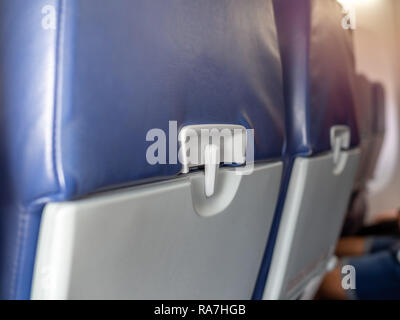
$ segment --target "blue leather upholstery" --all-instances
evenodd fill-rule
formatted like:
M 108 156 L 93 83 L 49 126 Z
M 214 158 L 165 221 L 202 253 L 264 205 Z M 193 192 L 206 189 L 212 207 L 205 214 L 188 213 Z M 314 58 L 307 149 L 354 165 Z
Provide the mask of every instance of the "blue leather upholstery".
M 287 146 L 285 154 L 285 169 L 279 202 L 270 234 L 263 262 L 253 297 L 258 300 L 262 297 L 271 261 L 292 169 L 295 158 L 319 155 L 325 152 L 331 151 L 330 132 L 331 127 L 337 125 L 347 125 L 351 131 L 351 148 L 359 145 L 359 136 L 355 108 L 355 68 L 351 35 L 350 31 L 344 30 L 341 25 L 342 15 L 341 7 L 336 0 L 274 0 L 274 8 L 282 62 L 286 114 Z
M 0 241 L 0 298 L 15 299 L 29 299 L 36 245 L 42 209 L 47 202 L 74 199 L 96 191 L 174 177 L 180 172 L 180 165 L 148 165 L 145 156 L 147 147 L 146 134 L 152 128 L 168 129 L 168 121 L 177 120 L 179 127 L 193 123 L 232 123 L 255 129 L 255 161 L 263 161 L 280 158 L 284 149 L 285 129 L 280 59 L 271 1 L 259 0 L 238 1 L 220 0 L 187 1 L 183 0 L 84 0 L 13 0 L 0 2 L 0 66 L 1 72 L 0 103 Z M 57 14 L 57 30 L 42 28 L 43 8 L 52 4 Z
M 330 150 L 330 128 L 335 125 L 343 124 L 349 126 L 351 130 L 351 147 L 359 145 L 359 139 L 354 104 L 355 69 L 351 33 L 343 29 L 341 25 L 342 15 L 339 4 L 334 0 L 322 1 L 300 0 L 276 0 L 274 4 L 282 59 L 287 116 L 288 154 L 315 154 Z
M 38 229 L 40 222 L 40 215 L 43 204 L 51 199 L 58 199 L 61 188 L 54 159 L 54 141 L 53 137 L 55 90 L 56 82 L 55 78 L 56 36 L 54 32 L 43 30 L 41 25 L 42 9 L 45 5 L 51 4 L 56 5 L 55 1 L 42 0 L 34 1 L 14 0 L 0 2 L 0 68 L 1 72 L 0 103 L 0 270 L 0 298 L 28 298 Z
M 66 36 L 65 45 L 72 60 L 65 61 L 66 77 L 65 98 L 64 103 L 69 106 L 62 111 L 62 147 L 69 152 L 62 153 L 67 188 L 72 196 L 83 194 L 106 186 L 155 177 L 167 177 L 179 173 L 180 166 L 150 166 L 144 156 L 149 145 L 144 138 L 147 131 L 154 128 L 168 129 L 168 120 L 177 120 L 179 126 L 195 123 L 233 123 L 256 129 L 256 160 L 277 158 L 281 155 L 284 135 L 283 102 L 281 91 L 280 60 L 277 48 L 271 3 L 259 0 L 232 4 L 231 1 L 203 1 L 197 4 L 186 1 L 142 1 L 120 0 L 116 3 L 105 0 L 67 1 L 65 11 L 66 19 L 76 27 L 65 30 Z M 87 125 L 92 122 L 104 133 L 99 140 L 99 130 L 87 131 Z

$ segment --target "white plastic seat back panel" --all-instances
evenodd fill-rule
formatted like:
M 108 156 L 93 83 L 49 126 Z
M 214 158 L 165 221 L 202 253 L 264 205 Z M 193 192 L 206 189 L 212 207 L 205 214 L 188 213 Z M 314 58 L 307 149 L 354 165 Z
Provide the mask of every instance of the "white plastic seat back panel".
M 237 175 L 235 169 L 227 168 L 219 170 L 215 203 L 209 201 L 204 196 L 204 173 L 196 172 L 172 181 L 139 187 L 67 203 L 55 203 L 47 205 L 43 215 L 36 261 L 32 294 L 32 299 L 249 299 L 252 295 L 271 225 L 281 183 L 282 163 L 257 165 L 251 175 Z M 209 217 L 205 211 L 214 209 L 222 211 Z
M 333 254 L 338 237 L 343 223 L 357 168 L 359 156 L 359 149 L 348 151 L 348 160 L 342 173 L 338 175 L 333 174 L 333 153 L 312 158 L 297 158 L 295 162 L 283 211 L 276 244 L 263 299 L 289 299 L 298 298 L 311 279 L 326 272 L 327 265 Z

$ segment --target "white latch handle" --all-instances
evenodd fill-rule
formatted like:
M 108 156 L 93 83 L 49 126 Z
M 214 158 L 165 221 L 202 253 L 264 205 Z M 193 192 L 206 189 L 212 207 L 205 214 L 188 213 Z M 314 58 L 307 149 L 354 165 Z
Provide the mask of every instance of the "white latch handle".
M 179 156 L 182 166 L 182 173 L 188 174 L 192 168 L 199 168 L 204 166 L 205 170 L 205 194 L 208 199 L 215 194 L 215 188 L 218 171 L 220 164 L 230 165 L 228 164 L 242 165 L 246 165 L 247 135 L 247 131 L 245 127 L 239 125 L 217 124 L 206 124 L 204 125 L 192 125 L 183 127 L 179 134 L 179 141 L 181 145 Z
M 205 147 L 205 193 L 206 197 L 211 197 L 214 195 L 217 176 L 219 166 L 220 162 L 220 150 L 216 145 L 210 144 Z

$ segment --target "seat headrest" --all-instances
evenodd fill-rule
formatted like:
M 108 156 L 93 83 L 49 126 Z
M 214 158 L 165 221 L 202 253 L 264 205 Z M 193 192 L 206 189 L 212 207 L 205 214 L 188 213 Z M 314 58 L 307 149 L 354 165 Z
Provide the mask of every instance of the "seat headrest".
M 341 24 L 343 17 L 340 5 L 334 0 L 321 1 L 301 0 L 276 0 L 274 4 L 283 65 L 284 84 L 288 123 L 288 153 L 314 154 L 330 150 L 330 127 L 337 125 L 347 125 L 351 131 L 351 147 L 359 145 L 359 138 L 355 110 L 355 68 L 351 32 L 344 29 Z

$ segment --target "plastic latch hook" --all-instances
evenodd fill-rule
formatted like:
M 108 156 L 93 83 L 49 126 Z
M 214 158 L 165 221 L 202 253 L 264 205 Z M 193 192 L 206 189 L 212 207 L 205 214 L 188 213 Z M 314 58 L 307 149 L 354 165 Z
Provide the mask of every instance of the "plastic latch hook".
M 214 124 L 207 124 L 203 125 L 192 125 L 182 128 L 179 134 L 179 140 L 181 145 L 180 152 L 180 159 L 182 163 L 182 173 L 189 173 L 192 168 L 198 168 L 204 166 L 205 175 L 204 188 L 205 194 L 207 198 L 212 197 L 215 193 L 218 171 L 220 164 L 225 164 L 244 165 L 246 162 L 247 136 L 247 132 L 245 127 L 238 125 Z

